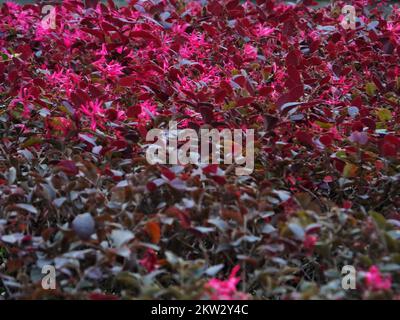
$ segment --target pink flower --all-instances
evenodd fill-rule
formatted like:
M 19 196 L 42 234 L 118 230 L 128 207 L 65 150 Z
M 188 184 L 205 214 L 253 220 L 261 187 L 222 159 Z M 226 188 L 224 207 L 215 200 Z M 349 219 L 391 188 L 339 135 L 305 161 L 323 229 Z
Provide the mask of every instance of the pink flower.
M 157 115 L 157 110 L 156 112 L 157 107 L 152 101 L 148 100 L 141 102 L 140 105 L 142 111 L 139 116 L 139 118 L 146 120 L 149 120 L 156 115 Z
M 103 55 L 98 61 L 93 62 L 93 65 L 107 77 L 111 79 L 114 79 L 123 74 L 122 70 L 125 68 L 122 66 L 117 62 L 113 60 L 108 63 L 106 61 Z
M 374 265 L 372 265 L 366 274 L 365 277 L 365 281 L 366 285 L 369 289 L 374 291 L 383 290 L 390 290 L 391 286 L 391 277 L 389 276 L 383 278 L 378 267 Z
M 64 36 L 63 38 L 63 42 L 66 48 L 71 48 L 73 44 L 74 43 L 72 38 L 67 36 Z
M 260 38 L 262 37 L 266 37 L 274 32 L 275 29 L 273 28 L 266 27 L 261 24 L 258 24 L 254 32 L 256 36 Z
M 239 270 L 241 266 L 237 265 L 232 270 L 231 274 L 227 280 L 221 280 L 213 278 L 206 283 L 206 288 L 211 289 L 211 300 L 244 300 L 248 299 L 247 294 L 237 291 L 236 286 L 240 282 L 240 278 L 235 276 Z
M 90 123 L 91 130 L 95 131 L 98 123 L 98 118 L 104 116 L 104 110 L 102 106 L 102 102 L 101 102 L 96 99 L 95 101 L 90 101 L 86 104 L 81 106 L 80 108 L 81 112 L 90 118 L 91 124 Z
M 102 48 L 99 53 L 100 56 L 105 56 L 109 53 L 108 52 L 105 44 L 103 42 L 102 47 Z

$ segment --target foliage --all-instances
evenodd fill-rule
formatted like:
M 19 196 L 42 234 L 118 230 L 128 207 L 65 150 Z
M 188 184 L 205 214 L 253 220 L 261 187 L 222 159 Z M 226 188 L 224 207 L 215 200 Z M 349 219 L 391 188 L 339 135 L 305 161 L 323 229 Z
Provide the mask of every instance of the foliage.
M 0 293 L 7 298 L 50 299 L 203 299 L 220 297 L 266 299 L 337 299 L 400 298 L 400 161 L 399 157 L 400 139 L 400 9 L 382 13 L 379 6 L 369 6 L 371 1 L 352 1 L 359 19 L 356 30 L 344 30 L 340 24 L 342 1 L 323 8 L 312 8 L 312 0 L 289 6 L 274 0 L 185 2 L 180 0 L 132 1 L 127 7 L 116 8 L 110 0 L 107 4 L 66 0 L 56 7 L 56 29 L 45 29 L 41 24 L 41 9 L 39 5 L 4 4 L 0 14 L 0 280 Z M 181 128 L 251 128 L 255 130 L 255 169 L 251 177 L 234 176 L 231 165 L 208 166 L 150 165 L 145 160 L 146 133 L 152 128 L 166 128 L 170 120 L 178 121 Z M 41 267 L 47 264 L 56 265 L 57 289 L 49 292 L 41 288 Z M 342 265 L 354 265 L 357 270 L 357 290 L 342 290 L 340 273 Z

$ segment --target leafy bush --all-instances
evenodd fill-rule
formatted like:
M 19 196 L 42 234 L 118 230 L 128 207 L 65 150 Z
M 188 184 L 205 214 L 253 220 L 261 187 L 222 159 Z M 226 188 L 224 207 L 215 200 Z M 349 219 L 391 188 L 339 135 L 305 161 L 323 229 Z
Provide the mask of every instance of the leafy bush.
M 343 30 L 341 10 L 345 3 L 337 0 L 334 6 L 313 9 L 311 0 L 290 6 L 273 0 L 244 1 L 131 1 L 128 6 L 116 8 L 111 1 L 105 4 L 67 0 L 56 6 L 56 29 L 45 29 L 41 23 L 43 16 L 39 5 L 6 4 L 1 7 L 0 22 L 0 152 L 0 293 L 4 298 L 57 299 L 217 299 L 339 299 L 398 298 L 400 291 L 400 160 L 399 156 L 400 140 L 400 11 L 396 6 L 388 12 L 384 1 L 352 1 L 359 20 L 355 29 Z M 255 171 L 249 176 L 235 176 L 230 165 L 149 165 L 145 157 L 146 133 L 152 128 L 166 128 L 170 120 L 178 121 L 181 128 L 251 128 L 255 130 Z M 344 291 L 341 285 L 341 267 L 352 264 L 357 270 L 357 289 Z M 41 268 L 49 263 L 57 269 L 57 290 L 43 290 Z

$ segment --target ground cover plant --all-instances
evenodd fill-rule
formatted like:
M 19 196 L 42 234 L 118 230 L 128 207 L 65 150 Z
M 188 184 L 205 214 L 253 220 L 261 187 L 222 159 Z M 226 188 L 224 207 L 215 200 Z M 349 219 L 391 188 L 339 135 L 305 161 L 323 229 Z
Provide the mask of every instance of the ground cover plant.
M 55 28 L 44 28 L 42 5 L 6 3 L 0 9 L 0 296 L 5 299 L 365 299 L 376 298 L 395 299 L 400 297 L 400 63 L 400 9 L 383 1 L 339 1 L 318 9 L 311 0 L 294 5 L 272 0 L 243 1 L 233 0 L 184 1 L 180 0 L 134 1 L 120 8 L 109 2 L 66 0 L 56 5 Z M 234 165 L 151 165 L 145 160 L 146 134 L 151 128 L 166 128 L 169 121 L 178 121 L 180 128 L 255 129 L 254 172 L 247 176 L 234 175 Z M 57 289 L 44 291 L 41 284 L 43 265 L 56 266 Z M 357 269 L 356 290 L 343 290 L 341 269 L 347 264 Z M 355 6 L 358 20 L 355 29 L 344 29 L 341 9 L 346 3 Z

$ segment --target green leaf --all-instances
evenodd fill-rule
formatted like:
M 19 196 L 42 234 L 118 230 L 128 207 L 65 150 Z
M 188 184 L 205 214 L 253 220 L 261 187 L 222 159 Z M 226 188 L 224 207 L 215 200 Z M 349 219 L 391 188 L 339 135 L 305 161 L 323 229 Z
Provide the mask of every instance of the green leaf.
M 385 108 L 379 108 L 376 113 L 377 113 L 378 118 L 383 122 L 390 121 L 392 118 L 392 114 L 390 110 Z
M 347 156 L 345 151 L 341 150 L 339 152 L 338 150 L 335 154 L 335 156 L 339 159 L 346 159 Z
M 34 136 L 32 136 L 23 143 L 21 145 L 22 148 L 26 148 L 37 144 L 41 144 L 43 141 L 40 137 Z
M 351 178 L 356 176 L 358 169 L 359 168 L 355 165 L 350 163 L 347 163 L 344 168 L 343 171 L 343 176 L 347 178 Z
M 333 127 L 333 125 L 334 124 L 325 122 L 319 121 L 315 121 L 315 123 L 319 126 L 324 129 L 331 129 L 329 128 Z
M 365 85 L 365 89 L 366 93 L 370 96 L 374 96 L 376 92 L 377 88 L 375 84 L 372 82 L 370 82 Z
M 371 210 L 370 214 L 374 220 L 377 224 L 380 229 L 385 229 L 385 228 L 387 224 L 385 217 L 382 214 L 372 211 Z

